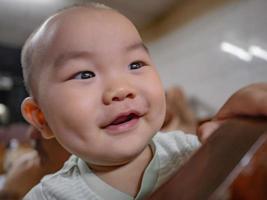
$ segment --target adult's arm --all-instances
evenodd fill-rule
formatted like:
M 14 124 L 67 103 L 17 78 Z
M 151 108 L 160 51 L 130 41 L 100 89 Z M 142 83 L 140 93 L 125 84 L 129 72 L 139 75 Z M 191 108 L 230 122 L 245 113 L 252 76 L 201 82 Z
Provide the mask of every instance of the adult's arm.
M 221 108 L 218 112 L 212 119 L 212 120 L 203 124 L 199 127 L 197 131 L 199 138 L 204 142 L 211 134 L 213 132 L 224 123 L 228 120 L 233 118 L 246 117 L 267 117 L 267 83 L 255 83 L 242 88 L 232 95 Z

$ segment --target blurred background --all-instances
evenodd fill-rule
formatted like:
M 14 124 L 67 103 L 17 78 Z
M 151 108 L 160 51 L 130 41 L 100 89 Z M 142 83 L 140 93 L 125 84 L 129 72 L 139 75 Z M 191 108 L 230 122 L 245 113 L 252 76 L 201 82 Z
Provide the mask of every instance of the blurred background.
M 138 28 L 145 42 L 158 69 L 166 91 L 170 88 L 175 87 L 176 94 L 169 94 L 169 98 L 176 97 L 175 102 L 182 100 L 184 102 L 175 105 L 184 108 L 175 110 L 181 113 L 185 113 L 184 118 L 196 125 L 194 120 L 200 121 L 213 115 L 231 94 L 239 88 L 254 82 L 267 81 L 267 0 L 144 0 L 140 1 L 120 0 L 102 0 L 97 2 L 104 3 L 118 10 L 130 18 Z M 4 171 L 2 166 L 5 160 L 4 153 L 7 148 L 11 151 L 19 146 L 17 140 L 22 143 L 28 140 L 26 132 L 28 128 L 22 118 L 20 111 L 20 103 L 27 95 L 24 89 L 20 64 L 20 54 L 22 46 L 28 36 L 45 18 L 59 9 L 80 1 L 76 0 L 0 0 L 0 173 Z M 0 177 L 0 189 L 1 187 L 1 175 Z

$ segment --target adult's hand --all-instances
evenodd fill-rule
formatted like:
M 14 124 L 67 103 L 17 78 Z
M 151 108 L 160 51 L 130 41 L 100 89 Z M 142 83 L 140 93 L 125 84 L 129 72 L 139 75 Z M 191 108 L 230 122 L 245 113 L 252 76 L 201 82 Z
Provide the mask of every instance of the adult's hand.
M 255 83 L 240 89 L 230 97 L 214 117 L 212 120 L 207 122 L 203 124 L 198 128 L 197 133 L 201 141 L 205 141 L 211 134 L 213 132 L 222 124 L 227 120 L 232 118 L 245 117 L 243 116 L 252 117 L 256 117 L 261 116 L 267 117 L 267 83 Z

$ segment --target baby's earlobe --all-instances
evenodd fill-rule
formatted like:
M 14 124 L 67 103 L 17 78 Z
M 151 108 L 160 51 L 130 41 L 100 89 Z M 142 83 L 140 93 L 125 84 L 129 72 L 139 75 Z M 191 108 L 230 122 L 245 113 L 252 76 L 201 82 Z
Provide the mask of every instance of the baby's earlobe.
M 23 116 L 27 122 L 38 129 L 40 129 L 45 123 L 45 119 L 42 112 L 37 104 L 32 97 L 28 97 L 24 99 L 21 106 L 21 111 Z
M 28 97 L 24 99 L 21 106 L 21 111 L 23 116 L 28 123 L 29 123 L 39 131 L 41 132 L 43 138 L 44 137 L 46 139 L 54 138 L 54 134 L 53 133 L 50 129 L 46 121 L 43 113 L 36 102 L 34 100 L 32 97 Z

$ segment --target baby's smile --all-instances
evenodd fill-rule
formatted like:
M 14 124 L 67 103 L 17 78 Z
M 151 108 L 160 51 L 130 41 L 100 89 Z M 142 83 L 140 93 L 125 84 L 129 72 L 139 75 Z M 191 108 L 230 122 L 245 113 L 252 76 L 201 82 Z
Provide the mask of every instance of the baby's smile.
M 134 129 L 138 123 L 140 119 L 143 115 L 139 112 L 135 110 L 129 110 L 129 111 L 122 113 L 120 113 L 115 116 L 111 118 L 110 123 L 103 127 L 108 133 L 113 134 L 119 134 L 124 133 L 130 131 Z

